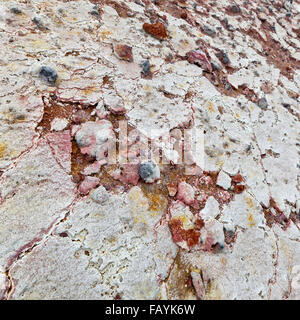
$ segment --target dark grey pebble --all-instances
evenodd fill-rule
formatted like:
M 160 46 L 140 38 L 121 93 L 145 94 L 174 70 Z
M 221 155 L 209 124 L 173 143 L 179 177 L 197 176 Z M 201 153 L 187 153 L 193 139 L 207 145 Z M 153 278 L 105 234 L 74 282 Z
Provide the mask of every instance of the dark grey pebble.
M 39 73 L 40 77 L 46 82 L 49 84 L 54 85 L 58 77 L 57 72 L 52 68 L 47 66 L 44 66 L 40 69 Z
M 258 106 L 262 109 L 266 109 L 268 106 L 267 100 L 264 98 L 262 98 L 258 100 Z
M 210 36 L 214 37 L 216 35 L 216 31 L 208 26 L 206 25 L 204 25 L 203 28 L 203 32 Z
M 142 179 L 144 180 L 153 175 L 154 170 L 155 166 L 155 165 L 152 161 L 148 161 L 148 162 L 141 163 L 139 166 L 139 173 Z
M 13 9 L 12 7 L 10 11 L 15 14 L 20 14 L 23 12 L 21 10 L 15 7 L 13 7 Z
M 144 60 L 146 61 L 143 61 L 141 65 L 142 69 L 142 71 L 145 75 L 149 74 L 151 65 L 150 64 L 149 60 Z

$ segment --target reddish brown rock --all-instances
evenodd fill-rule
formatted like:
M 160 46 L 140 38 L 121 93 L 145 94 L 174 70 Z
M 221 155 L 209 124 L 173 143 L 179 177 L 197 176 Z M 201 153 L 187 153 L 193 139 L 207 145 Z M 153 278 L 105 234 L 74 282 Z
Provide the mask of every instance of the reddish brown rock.
M 168 37 L 166 29 L 163 23 L 159 22 L 157 22 L 153 24 L 145 23 L 143 25 L 143 30 L 148 33 L 155 38 L 159 40 L 162 40 L 167 38 Z
M 113 47 L 115 55 L 120 59 L 123 60 L 130 62 L 134 62 L 133 61 L 132 47 L 129 46 L 124 44 L 114 44 Z
M 235 193 L 239 194 L 243 192 L 246 188 L 246 187 L 245 185 L 237 184 L 239 185 L 235 185 L 234 188 Z
M 241 174 L 238 174 L 234 176 L 233 175 L 232 180 L 233 182 L 238 183 L 243 182 L 243 176 L 242 178 Z

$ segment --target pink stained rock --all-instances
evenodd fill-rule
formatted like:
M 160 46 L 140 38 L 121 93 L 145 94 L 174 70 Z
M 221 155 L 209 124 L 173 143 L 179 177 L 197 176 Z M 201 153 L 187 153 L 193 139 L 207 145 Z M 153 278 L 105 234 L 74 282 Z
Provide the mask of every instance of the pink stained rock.
M 127 184 L 137 185 L 139 178 L 139 164 L 125 164 L 119 169 L 111 173 L 111 176 L 115 179 Z
M 70 130 L 65 130 L 65 131 L 49 133 L 46 136 L 47 142 L 48 142 L 53 154 L 60 166 L 64 168 L 67 172 L 71 172 L 71 154 L 72 148 Z
M 205 53 L 201 50 L 191 50 L 193 51 L 189 51 L 186 55 L 187 58 L 189 63 L 196 64 L 198 65 L 202 68 L 207 71 L 212 72 L 212 68 L 211 64 L 208 59 Z
M 197 272 L 193 272 L 195 271 L 191 272 L 192 283 L 194 288 L 196 292 L 197 297 L 198 299 L 202 299 L 204 296 L 206 292 L 205 288 L 201 275 Z
M 87 176 L 80 184 L 79 189 L 78 189 L 80 193 L 85 195 L 89 193 L 89 191 L 99 185 L 100 181 L 99 178 L 95 177 L 93 177 Z
M 183 202 L 188 205 L 193 205 L 195 201 L 195 194 L 194 190 L 192 186 L 185 182 L 180 182 L 178 186 L 177 199 Z

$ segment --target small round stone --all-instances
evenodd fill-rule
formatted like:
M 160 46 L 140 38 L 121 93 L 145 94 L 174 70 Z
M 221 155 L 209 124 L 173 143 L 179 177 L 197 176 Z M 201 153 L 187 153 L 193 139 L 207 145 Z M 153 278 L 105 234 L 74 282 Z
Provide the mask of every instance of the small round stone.
M 267 109 L 268 105 L 268 103 L 266 99 L 264 98 L 262 98 L 258 100 L 258 106 L 262 109 Z

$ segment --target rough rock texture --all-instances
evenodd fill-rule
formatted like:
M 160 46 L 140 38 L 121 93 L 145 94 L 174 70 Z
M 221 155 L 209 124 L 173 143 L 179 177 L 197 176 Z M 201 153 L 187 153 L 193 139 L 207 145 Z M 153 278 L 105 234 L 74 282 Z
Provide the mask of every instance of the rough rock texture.
M 7 0 L 0 3 L 0 64 L 1 68 L 0 91 L 0 299 L 300 299 L 300 235 L 299 231 L 300 209 L 299 169 L 300 165 L 300 102 L 299 98 L 300 78 L 299 1 L 217 1 L 81 0 L 71 1 L 49 0 Z M 187 150 L 191 142 L 183 132 L 196 128 L 204 133 L 204 158 L 202 162 Z M 151 160 L 157 164 L 155 176 L 147 181 L 141 176 L 140 163 Z M 187 156 L 186 166 L 180 162 L 183 149 Z

